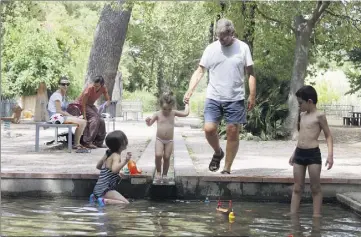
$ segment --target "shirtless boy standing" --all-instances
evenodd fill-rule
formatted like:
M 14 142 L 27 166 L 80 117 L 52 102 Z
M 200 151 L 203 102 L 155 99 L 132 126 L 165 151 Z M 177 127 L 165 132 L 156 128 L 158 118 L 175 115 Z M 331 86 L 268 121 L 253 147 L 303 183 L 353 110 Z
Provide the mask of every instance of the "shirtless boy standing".
M 172 92 L 163 95 L 160 100 L 160 104 L 161 110 L 155 113 L 152 117 L 153 118 L 147 117 L 145 121 L 147 125 L 150 126 L 157 120 L 157 128 L 155 148 L 155 158 L 156 172 L 155 181 L 156 183 L 163 182 L 168 182 L 167 175 L 170 163 L 170 157 L 173 151 L 173 146 L 174 126 L 175 116 L 180 117 L 185 117 L 189 115 L 189 105 L 186 103 L 184 112 L 175 110 L 173 108 L 176 102 Z M 162 158 L 163 160 L 163 172 L 161 175 Z
M 325 165 L 329 171 L 333 165 L 333 141 L 325 114 L 318 111 L 316 107 L 317 101 L 317 91 L 311 86 L 304 86 L 296 92 L 296 94 L 299 105 L 300 112 L 298 120 L 298 124 L 299 136 L 296 150 L 290 158 L 289 163 L 293 167 L 294 181 L 294 185 L 291 203 L 291 214 L 296 214 L 299 210 L 300 202 L 304 185 L 305 175 L 306 169 L 308 168 L 313 201 L 313 216 L 317 217 L 321 216 L 322 196 L 320 181 L 320 176 L 322 165 L 321 155 L 318 140 L 321 130 L 324 132 L 328 148 L 328 156 Z

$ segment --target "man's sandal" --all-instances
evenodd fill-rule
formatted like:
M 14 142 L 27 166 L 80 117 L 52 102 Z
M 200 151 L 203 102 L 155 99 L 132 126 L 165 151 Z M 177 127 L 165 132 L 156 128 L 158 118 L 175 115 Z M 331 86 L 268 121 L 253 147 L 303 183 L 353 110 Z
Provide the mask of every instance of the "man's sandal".
M 89 149 L 83 148 L 79 148 L 78 150 L 77 148 L 75 152 L 78 153 L 91 153 L 91 150 Z
M 222 149 L 221 150 L 221 154 L 219 155 L 214 154 L 211 161 L 209 165 L 209 170 L 213 172 L 214 172 L 218 171 L 220 167 L 220 163 L 222 159 L 223 159 L 225 154 L 224 153 Z
M 75 146 L 71 147 L 77 151 L 74 152 L 79 153 L 89 153 L 92 151 L 86 148 L 81 145 L 77 145 Z
M 230 172 L 225 170 L 221 171 L 221 174 L 230 174 Z

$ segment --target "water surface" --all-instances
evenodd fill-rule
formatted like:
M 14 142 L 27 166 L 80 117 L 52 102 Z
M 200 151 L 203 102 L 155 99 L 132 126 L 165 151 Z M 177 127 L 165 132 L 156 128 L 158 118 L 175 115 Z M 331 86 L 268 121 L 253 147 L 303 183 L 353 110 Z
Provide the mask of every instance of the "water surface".
M 17 199 L 2 199 L 1 236 L 53 236 L 76 235 L 92 236 L 96 235 L 111 236 L 263 236 L 303 236 L 352 237 L 361 236 L 361 218 L 336 204 L 326 204 L 323 209 L 323 218 L 319 221 L 312 221 L 312 204 L 302 204 L 302 210 L 299 218 L 291 218 L 284 215 L 289 209 L 289 204 L 271 203 L 260 203 L 244 202 L 232 203 L 236 217 L 235 223 L 230 224 L 227 218 L 215 211 L 217 203 L 213 202 L 207 204 L 197 201 L 171 201 L 157 202 L 142 200 L 137 200 L 126 206 L 118 206 L 110 205 L 103 208 L 90 204 L 86 200 L 68 199 L 39 199 L 19 198 Z

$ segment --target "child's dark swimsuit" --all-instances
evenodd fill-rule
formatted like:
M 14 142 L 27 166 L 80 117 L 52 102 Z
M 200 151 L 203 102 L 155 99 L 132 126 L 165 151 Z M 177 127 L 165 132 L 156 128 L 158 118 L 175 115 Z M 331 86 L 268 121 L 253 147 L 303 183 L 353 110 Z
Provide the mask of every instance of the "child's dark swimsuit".
M 299 165 L 307 166 L 313 164 L 322 164 L 321 153 L 319 147 L 308 149 L 302 149 L 297 147 L 295 153 L 294 159 L 294 163 L 295 163 Z
M 96 198 L 103 197 L 107 192 L 111 190 L 115 190 L 116 186 L 120 179 L 120 178 L 119 174 L 116 174 L 112 172 L 109 168 L 105 168 L 104 164 L 103 167 L 101 169 L 99 177 L 97 182 L 94 188 L 93 193 Z

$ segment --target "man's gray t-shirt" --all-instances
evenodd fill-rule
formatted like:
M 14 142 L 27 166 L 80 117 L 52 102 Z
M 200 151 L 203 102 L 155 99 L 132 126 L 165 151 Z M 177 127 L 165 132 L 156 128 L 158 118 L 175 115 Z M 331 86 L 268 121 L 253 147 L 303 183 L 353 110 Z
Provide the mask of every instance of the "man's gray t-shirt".
M 223 102 L 228 101 L 233 101 L 244 100 L 245 96 L 244 87 L 245 72 L 244 71 L 245 67 L 253 65 L 253 62 L 249 46 L 245 43 L 235 38 L 231 46 L 222 46 L 219 41 L 215 41 L 206 48 L 199 64 L 209 70 L 209 83 L 207 89 L 207 98 Z

